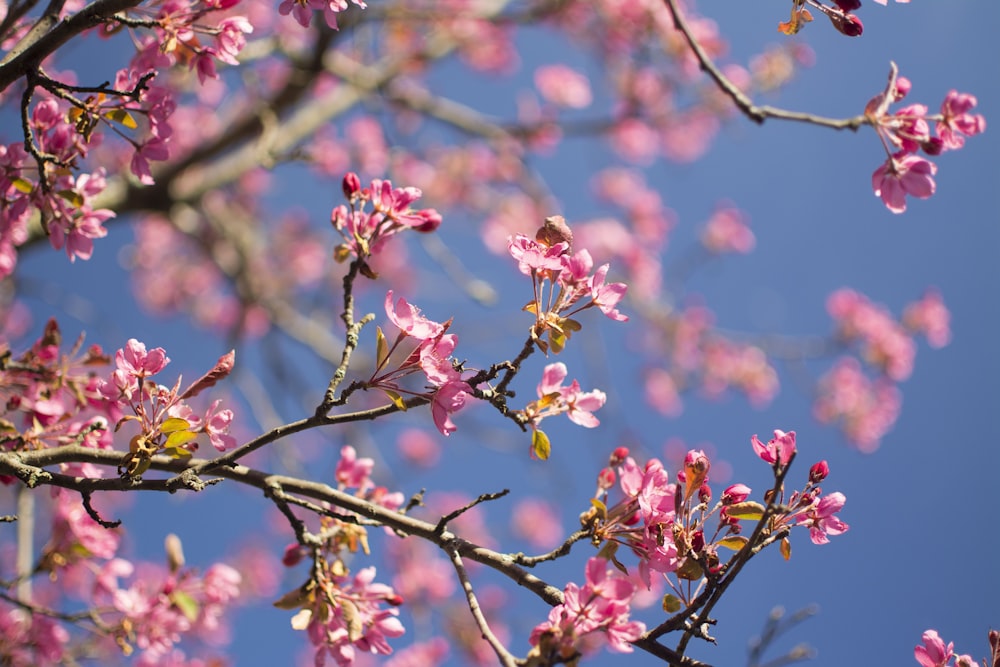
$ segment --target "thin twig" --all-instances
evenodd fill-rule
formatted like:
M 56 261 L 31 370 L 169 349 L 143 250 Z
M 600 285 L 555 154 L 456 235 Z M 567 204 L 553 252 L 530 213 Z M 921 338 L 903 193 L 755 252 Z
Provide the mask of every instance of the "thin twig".
M 857 131 L 861 126 L 870 124 L 869 120 L 863 115 L 845 119 L 837 119 L 818 116 L 809 113 L 795 112 L 768 106 L 758 106 L 729 79 L 722 72 L 714 63 L 694 36 L 677 4 L 677 0 L 664 0 L 676 27 L 682 34 L 699 62 L 700 66 L 715 82 L 721 91 L 727 95 L 741 112 L 754 122 L 760 124 L 769 118 L 801 122 L 842 130 L 846 129 Z
M 496 654 L 501 664 L 505 667 L 517 667 L 519 662 L 504 646 L 491 630 L 478 602 L 461 557 L 458 551 L 454 549 L 446 549 L 452 563 L 455 568 L 465 594 L 470 611 L 481 633 L 482 638 L 488 642 Z

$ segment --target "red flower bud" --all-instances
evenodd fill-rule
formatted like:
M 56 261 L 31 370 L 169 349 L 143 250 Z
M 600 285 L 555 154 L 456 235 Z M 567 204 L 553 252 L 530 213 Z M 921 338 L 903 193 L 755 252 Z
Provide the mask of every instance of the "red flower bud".
M 424 222 L 413 227 L 414 231 L 425 233 L 433 232 L 439 227 L 442 221 L 442 216 L 434 209 L 423 209 L 416 212 L 416 215 L 424 220 Z
M 822 482 L 829 474 L 829 464 L 824 460 L 816 463 L 810 468 L 809 477 L 809 483 L 816 484 Z
M 699 490 L 699 502 L 708 504 L 711 501 L 712 495 L 711 489 L 708 484 L 702 484 Z
M 938 137 L 933 137 L 922 143 L 922 148 L 926 154 L 933 156 L 938 155 L 943 151 L 944 143 L 942 139 Z
M 860 8 L 861 4 L 860 0 L 834 0 L 834 3 L 845 13 L 853 11 Z
M 609 467 L 602 469 L 598 475 L 598 490 L 607 490 L 614 486 L 616 479 L 616 475 L 613 469 Z
M 619 465 L 629 456 L 629 448 L 622 446 L 615 449 L 612 453 L 609 459 L 609 466 L 614 467 Z
M 300 545 L 294 543 L 287 546 L 282 558 L 282 563 L 287 567 L 293 567 L 301 561 L 304 555 L 304 551 Z
M 840 14 L 832 11 L 827 14 L 836 29 L 844 35 L 853 37 L 860 36 L 863 32 L 863 24 L 854 14 Z
M 354 196 L 361 191 L 361 183 L 358 175 L 353 172 L 349 172 L 343 177 L 342 187 L 345 197 L 350 200 Z
M 696 553 L 701 553 L 705 545 L 704 532 L 699 530 L 694 533 L 691 538 L 691 550 Z

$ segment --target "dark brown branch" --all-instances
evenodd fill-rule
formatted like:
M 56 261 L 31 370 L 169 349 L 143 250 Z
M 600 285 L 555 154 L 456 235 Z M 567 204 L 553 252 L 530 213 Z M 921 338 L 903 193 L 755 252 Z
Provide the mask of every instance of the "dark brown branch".
M 57 23 L 57 17 L 63 0 L 53 0 L 45 14 L 33 27 L 6 55 L 0 62 L 0 91 L 4 91 L 13 83 L 37 67 L 40 62 L 56 51 L 71 39 L 84 31 L 102 24 L 117 13 L 138 6 L 143 0 L 96 0 L 75 14 Z M 55 7 L 59 7 L 54 12 L 50 11 Z
M 701 69 L 711 77 L 722 92 L 726 94 L 740 111 L 755 123 L 762 124 L 766 119 L 771 118 L 814 124 L 840 130 L 846 129 L 857 131 L 861 126 L 871 124 L 864 115 L 846 119 L 833 119 L 806 113 L 789 111 L 768 106 L 758 106 L 729 79 L 721 71 L 714 63 L 694 36 L 683 15 L 677 5 L 677 0 L 664 0 L 667 8 L 672 16 L 676 29 L 680 31 L 699 62 Z

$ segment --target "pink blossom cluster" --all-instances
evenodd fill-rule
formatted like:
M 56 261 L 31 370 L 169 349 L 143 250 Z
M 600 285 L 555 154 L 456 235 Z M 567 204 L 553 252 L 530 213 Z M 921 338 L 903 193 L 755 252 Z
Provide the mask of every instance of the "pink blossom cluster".
M 323 665 L 329 656 L 340 666 L 352 665 L 359 651 L 386 655 L 393 652 L 386 640 L 405 633 L 396 609 L 404 600 L 389 586 L 374 581 L 375 567 L 364 568 L 351 575 L 347 564 L 357 552 L 369 553 L 367 529 L 360 522 L 344 520 L 334 513 L 320 516 L 319 536 L 307 545 L 296 543 L 286 547 L 283 564 L 291 568 L 311 556 L 310 578 L 306 584 L 286 594 L 275 605 L 284 609 L 299 609 L 290 621 L 293 629 L 306 631 L 310 641 L 316 649 L 315 665 Z M 403 495 L 375 484 L 371 478 L 375 463 L 371 458 L 359 457 L 352 446 L 343 446 L 333 474 L 339 491 L 352 493 L 356 497 L 391 510 L 398 510 L 404 503 Z
M 0 372 L 0 404 L 4 423 L 10 426 L 0 436 L 0 448 L 7 450 L 32 450 L 72 444 L 104 449 L 112 448 L 112 438 L 108 423 L 111 419 L 108 404 L 100 392 L 101 379 L 92 369 L 110 362 L 99 346 L 91 346 L 82 352 L 82 340 L 77 341 L 69 353 L 63 352 L 61 332 L 55 320 L 49 320 L 42 334 L 28 350 L 12 358 Z M 100 468 L 86 465 L 79 469 L 88 476 L 101 477 Z M 0 350 L 10 352 L 5 342 L 0 342 Z M 13 480 L 0 476 L 0 480 L 7 484 Z
M 585 583 L 581 586 L 571 582 L 563 590 L 563 602 L 552 609 L 547 620 L 534 628 L 529 640 L 533 648 L 528 656 L 540 658 L 542 664 L 573 663 L 594 636 L 603 637 L 608 647 L 617 652 L 631 652 L 633 648 L 630 643 L 639 639 L 646 629 L 642 622 L 629 619 L 631 601 L 637 589 L 630 579 L 611 567 L 607 559 L 596 557 L 588 560 L 585 571 Z
M 112 211 L 95 207 L 94 200 L 106 187 L 105 173 L 103 169 L 75 175 L 68 169 L 46 169 L 43 176 L 39 176 L 39 161 L 25 150 L 23 141 L 0 146 L 0 278 L 12 275 L 17 262 L 17 247 L 28 240 L 28 224 L 34 212 L 39 212 L 53 249 L 64 249 L 71 261 L 78 257 L 85 260 L 92 256 L 94 239 L 103 238 L 108 233 L 102 224 L 115 215 Z M 98 143 L 100 137 L 81 134 L 66 115 L 64 106 L 53 97 L 47 96 L 33 108 L 29 124 L 34 138 L 36 150 L 59 164 L 74 164 L 86 156 L 90 148 Z
M 649 339 L 648 345 L 656 360 L 649 363 L 644 372 L 644 387 L 647 402 L 663 415 L 678 416 L 683 410 L 681 394 L 686 389 L 698 387 L 706 397 L 718 398 L 731 389 L 743 392 L 754 405 L 766 405 L 777 394 L 779 387 L 778 375 L 764 351 L 758 346 L 731 339 L 715 331 L 713 313 L 705 306 L 692 304 L 675 310 L 663 318 Z
M 897 385 L 885 377 L 868 378 L 857 359 L 853 357 L 842 357 L 834 365 L 817 383 L 817 394 L 813 407 L 813 414 L 820 423 L 838 425 L 848 440 L 862 451 L 871 452 L 878 448 L 881 439 L 891 428 L 900 414 L 902 395 Z
M 606 279 L 610 264 L 604 264 L 593 271 L 593 260 L 586 248 L 574 253 L 571 249 L 572 234 L 562 217 L 552 216 L 539 231 L 535 239 L 519 234 L 508 239 L 508 252 L 518 263 L 519 271 L 532 278 L 533 298 L 524 309 L 536 315 L 531 331 L 532 338 L 542 351 L 558 353 L 563 349 L 574 331 L 582 326 L 571 317 L 587 308 L 598 307 L 609 319 L 626 322 L 629 318 L 616 308 L 628 289 L 624 283 L 607 283 Z M 551 235 L 546 235 L 548 229 L 553 229 Z
M 690 591 L 677 584 L 682 580 L 695 581 L 703 579 L 706 569 L 721 573 L 719 549 L 723 547 L 738 551 L 746 544 L 740 521 L 762 519 L 765 507 L 748 499 L 752 489 L 741 483 L 732 484 L 723 491 L 719 501 L 710 508 L 713 493 L 709 484 L 710 460 L 702 450 L 689 450 L 674 483 L 659 459 L 651 459 L 642 467 L 621 447 L 613 451 L 607 467 L 598 474 L 597 491 L 592 508 L 581 516 L 581 521 L 596 543 L 603 543 L 602 553 L 613 557 L 620 547 L 627 547 L 638 559 L 638 575 L 647 587 L 651 586 L 654 573 L 662 576 L 680 600 L 690 600 Z M 826 461 L 819 461 L 810 470 L 808 481 L 802 490 L 776 500 L 784 510 L 774 514 L 770 521 L 770 529 L 802 527 L 808 529 L 812 543 L 825 544 L 830 536 L 842 534 L 849 527 L 835 515 L 843 508 L 845 497 L 840 492 L 823 495 L 819 484 L 830 473 Z M 788 466 L 796 452 L 795 433 L 777 430 L 766 444 L 753 435 L 751 443 L 756 455 L 779 472 Z M 623 497 L 611 504 L 608 497 L 617 480 Z M 708 520 L 717 516 L 717 525 L 710 529 Z
M 701 236 L 702 245 L 711 252 L 719 254 L 726 253 L 748 254 L 755 246 L 755 237 L 749 226 L 748 215 L 731 205 L 723 205 L 718 207 L 706 223 Z
M 237 330 L 250 338 L 258 337 L 270 331 L 272 315 L 264 304 L 294 299 L 329 276 L 328 239 L 322 230 L 311 229 L 305 216 L 291 213 L 272 223 L 268 230 L 269 244 L 246 247 L 241 259 L 246 267 L 242 287 L 253 295 L 253 302 L 248 302 L 245 291 L 242 297 L 219 265 L 219 257 L 212 251 L 222 248 L 215 220 L 234 210 L 245 210 L 253 204 L 248 190 L 261 187 L 260 178 L 247 178 L 229 193 L 214 193 L 205 207 L 189 220 L 190 227 L 182 233 L 160 214 L 145 216 L 134 228 L 135 240 L 128 259 L 132 274 L 131 286 L 134 296 L 145 308 L 158 315 L 188 314 L 198 325 L 215 330 Z
M 107 380 L 98 380 L 98 391 L 108 402 L 108 414 L 116 420 L 115 432 L 128 422 L 136 422 L 139 431 L 130 441 L 130 453 L 122 463 L 121 472 L 130 476 L 140 475 L 147 468 L 152 455 L 163 452 L 176 458 L 189 457 L 198 447 L 196 440 L 199 434 L 205 434 L 218 452 L 234 447 L 237 442 L 228 432 L 233 419 L 232 410 L 218 408 L 222 400 L 215 400 L 201 417 L 185 401 L 227 376 L 232 370 L 235 358 L 234 351 L 224 355 L 208 373 L 182 391 L 180 376 L 172 388 L 157 384 L 149 379 L 163 370 L 170 361 L 162 347 L 147 351 L 145 344 L 131 338 L 125 347 L 118 350 L 115 356 L 115 369 Z
M 88 651 L 97 658 L 132 654 L 138 649 L 138 665 L 185 664 L 181 643 L 193 639 L 216 645 L 225 644 L 228 634 L 225 614 L 240 595 L 241 574 L 226 564 L 216 563 L 202 573 L 185 566 L 180 540 L 174 536 L 167 537 L 167 567 L 127 560 L 118 554 L 121 534 L 118 529 L 99 525 L 73 492 L 60 489 L 53 494 L 52 535 L 42 549 L 36 572 L 48 573 L 52 586 L 38 580 L 35 599 L 21 601 L 51 604 L 60 596 L 74 597 L 89 606 L 98 634 L 88 642 Z M 79 647 L 71 642 L 70 624 L 41 613 L 29 614 L 25 609 L 0 607 L 0 653 L 13 665 L 59 665 L 71 662 Z M 129 577 L 127 585 L 119 581 Z
M 604 392 L 596 389 L 585 393 L 575 379 L 568 387 L 562 384 L 568 373 L 566 365 L 561 362 L 547 365 L 544 370 L 541 382 L 536 387 L 538 400 L 530 402 L 520 413 L 524 420 L 532 428 L 532 456 L 547 460 L 551 447 L 548 437 L 538 426 L 542 420 L 548 417 L 564 414 L 573 422 L 587 428 L 595 428 L 600 422 L 592 413 L 604 405 L 606 398 Z
M 334 30 L 338 30 L 337 14 L 348 9 L 349 5 L 347 0 L 283 0 L 278 6 L 278 13 L 284 16 L 291 14 L 302 27 L 309 28 L 315 10 L 322 11 L 327 26 Z M 353 4 L 361 8 L 366 8 L 367 4 L 362 0 L 350 0 Z
M 827 300 L 827 310 L 836 323 L 838 336 L 847 344 L 859 343 L 860 347 L 860 356 L 869 364 L 895 382 L 906 380 L 911 375 L 916 351 L 916 344 L 911 334 L 882 306 L 872 303 L 863 295 L 848 288 L 842 288 L 832 293 Z
M 423 232 L 433 232 L 442 222 L 441 216 L 433 209 L 412 209 L 410 205 L 421 197 L 421 191 L 414 187 L 394 187 L 389 180 L 374 179 L 369 187 L 362 188 L 358 175 L 350 171 L 343 179 L 343 190 L 349 205 L 339 205 L 331 211 L 331 223 L 345 241 L 335 249 L 335 256 L 339 262 L 353 257 L 363 260 L 378 253 L 389 238 L 407 229 Z M 372 211 L 365 210 L 370 203 Z
M 82 337 L 67 355 L 61 348 L 62 338 L 57 322 L 50 320 L 41 336 L 32 347 L 0 372 L 0 396 L 5 397 L 3 413 L 5 422 L 11 425 L 0 442 L 4 449 L 40 449 L 72 444 L 107 449 L 113 448 L 113 436 L 125 423 L 136 422 L 139 431 L 132 436 L 124 467 L 131 474 L 142 474 L 153 454 L 165 452 L 176 457 L 189 456 L 197 447 L 196 438 L 203 434 L 218 451 L 235 446 L 235 439 L 228 433 L 234 416 L 230 409 L 220 409 L 220 400 L 215 400 L 204 413 L 198 413 L 186 402 L 228 375 L 234 363 L 233 352 L 221 357 L 214 368 L 181 392 L 179 377 L 172 390 L 151 381 L 170 361 L 162 347 L 149 350 L 134 338 L 115 353 L 114 368 L 109 375 L 99 375 L 95 370 L 111 361 L 96 345 L 81 353 Z M 73 471 L 87 477 L 102 477 L 102 468 L 80 463 Z
M 451 320 L 444 323 L 435 322 L 422 315 L 420 310 L 401 297 L 393 302 L 393 290 L 388 290 L 385 300 L 385 310 L 389 320 L 400 330 L 390 347 L 379 329 L 377 366 L 365 387 L 382 389 L 399 407 L 403 407 L 402 393 L 429 399 L 434 424 L 443 435 L 449 435 L 457 429 L 450 416 L 462 409 L 473 391 L 456 367 L 452 355 L 458 341 L 457 335 L 446 333 L 451 324 Z M 404 377 L 419 373 L 427 381 L 427 387 L 417 390 L 404 387 L 400 382 Z M 394 354 L 407 338 L 417 344 L 403 354 Z
M 965 138 L 982 133 L 986 125 L 983 115 L 972 113 L 978 101 L 973 95 L 951 90 L 945 97 L 938 114 L 931 114 L 924 104 L 911 104 L 890 113 L 890 106 L 902 100 L 912 87 L 908 79 L 898 76 L 898 70 L 893 63 L 885 90 L 871 99 L 865 107 L 865 117 L 876 130 L 888 157 L 885 163 L 873 172 L 872 185 L 875 193 L 892 213 L 902 213 L 906 208 L 906 195 L 925 199 L 934 194 L 936 186 L 934 179 L 938 166 L 917 154 L 921 150 L 927 155 L 934 156 L 949 150 L 956 150 L 964 146 Z M 936 136 L 930 131 L 933 122 Z
M 896 385 L 911 376 L 916 350 L 915 334 L 924 335 L 932 346 L 939 347 L 950 341 L 950 315 L 938 292 L 930 289 L 922 299 L 905 307 L 902 321 L 897 320 L 887 309 L 851 289 L 844 288 L 834 292 L 827 300 L 827 309 L 837 324 L 837 337 L 847 346 L 857 346 L 860 359 L 877 374 L 874 380 L 867 377 L 856 359 L 843 356 L 819 382 L 813 413 L 822 423 L 838 423 L 851 442 L 864 451 L 873 451 L 898 417 L 901 405 L 901 394 Z
M 354 489 L 354 495 L 369 501 L 379 506 L 389 509 L 397 509 L 403 505 L 405 499 L 401 492 L 390 492 L 385 487 L 376 485 L 371 477 L 374 467 L 374 460 L 368 457 L 358 457 L 355 448 L 346 445 L 340 449 L 340 457 L 335 468 L 334 474 L 339 490 Z
M 599 390 L 583 391 L 575 378 L 568 387 L 562 385 L 568 374 L 565 364 L 558 362 L 546 366 L 541 380 L 536 389 L 539 400 L 531 402 L 523 412 L 533 427 L 547 417 L 565 414 L 572 422 L 587 428 L 595 428 L 600 422 L 592 413 L 604 405 L 606 398 L 605 393 Z
M 133 30 L 136 52 L 129 66 L 117 72 L 113 86 L 97 86 L 84 98 L 76 86 L 48 77 L 30 84 L 28 100 L 35 101 L 26 124 L 30 134 L 23 140 L 0 146 L 0 278 L 11 274 L 16 263 L 16 247 L 27 241 L 27 222 L 36 210 L 54 249 L 64 249 L 71 260 L 91 258 L 94 240 L 107 235 L 103 223 L 114 215 L 113 211 L 94 207 L 95 198 L 106 189 L 105 169 L 83 170 L 82 164 L 107 133 L 119 136 L 134 149 L 129 169 L 140 183 L 153 184 L 150 161 L 165 161 L 170 155 L 169 143 L 172 131 L 169 119 L 176 107 L 174 90 L 155 82 L 154 75 L 181 64 L 197 71 L 200 80 L 217 77 L 215 61 L 235 65 L 252 27 L 244 16 L 228 16 L 212 27 L 205 22 L 208 15 L 233 8 L 240 0 L 165 0 L 137 9 L 126 19 Z M 212 46 L 202 45 L 198 34 L 215 39 Z M 29 16 L 18 18 L 27 29 Z
M 220 563 L 214 564 L 201 574 L 192 569 L 184 569 L 177 562 L 171 562 L 167 571 L 152 567 L 142 567 L 141 574 L 132 562 L 116 557 L 103 564 L 96 576 L 92 598 L 97 604 L 109 606 L 119 616 L 113 633 L 117 644 L 128 654 L 133 645 L 141 651 L 139 665 L 159 665 L 167 656 L 176 659 L 177 646 L 186 634 L 201 635 L 216 643 L 223 643 L 228 632 L 223 615 L 240 594 L 241 575 L 230 566 Z M 120 584 L 119 579 L 137 575 L 126 587 Z

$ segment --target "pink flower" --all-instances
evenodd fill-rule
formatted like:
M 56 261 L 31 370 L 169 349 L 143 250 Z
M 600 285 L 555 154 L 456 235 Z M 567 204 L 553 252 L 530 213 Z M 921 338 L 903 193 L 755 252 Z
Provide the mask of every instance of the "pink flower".
M 965 136 L 972 136 L 985 131 L 985 118 L 981 115 L 973 115 L 970 111 L 977 105 L 977 98 L 969 94 L 959 93 L 955 90 L 951 90 L 946 97 L 941 107 L 942 120 L 937 123 L 936 129 L 945 149 L 958 149 L 964 145 Z
M 755 237 L 748 225 L 748 217 L 744 213 L 732 206 L 723 206 L 716 210 L 707 223 L 701 237 L 702 243 L 710 252 L 719 253 L 725 253 L 730 252 L 744 254 L 749 253 L 755 245 Z
M 253 33 L 253 26 L 244 16 L 234 16 L 222 20 L 218 25 L 216 39 L 217 45 L 216 56 L 220 61 L 233 66 L 240 65 L 236 57 L 245 46 L 246 42 L 245 34 Z
M 234 416 L 231 409 L 217 410 L 222 400 L 220 399 L 213 402 L 206 413 L 204 420 L 204 430 L 208 435 L 211 443 L 219 452 L 236 447 L 236 439 L 228 433 Z
M 897 154 L 890 158 L 873 173 L 872 184 L 875 195 L 881 198 L 888 209 L 896 214 L 906 211 L 906 195 L 921 198 L 928 198 L 934 194 L 936 185 L 933 177 L 937 170 L 937 166 L 925 159 L 912 154 L 906 155 Z
M 508 251 L 513 258 L 518 261 L 519 269 L 523 275 L 530 275 L 540 272 L 550 272 L 557 273 L 563 269 L 562 255 L 568 252 L 569 248 L 568 244 L 564 242 L 549 246 L 540 243 L 522 234 L 519 234 L 508 239 Z
M 810 538 L 814 544 L 825 544 L 829 542 L 827 535 L 839 535 L 847 531 L 849 526 L 834 515 L 842 509 L 846 501 L 846 497 L 841 492 L 835 492 L 821 498 L 809 512 L 804 522 L 809 526 Z
M 471 390 L 468 384 L 463 381 L 451 381 L 441 386 L 434 394 L 431 401 L 432 416 L 436 427 L 444 435 L 449 435 L 457 429 L 450 417 L 464 407 Z
M 924 667 L 945 667 L 952 656 L 954 655 L 953 650 L 954 644 L 950 643 L 946 646 L 935 630 L 929 629 L 923 633 L 922 638 L 923 646 L 916 646 L 914 650 L 914 656 L 918 663 Z
M 550 65 L 538 68 L 535 73 L 535 84 L 544 99 L 553 104 L 564 107 L 580 109 L 589 106 L 593 100 L 588 79 L 583 75 L 564 65 Z
M 362 492 L 375 485 L 370 478 L 374 465 L 373 458 L 357 458 L 356 450 L 350 446 L 343 446 L 340 451 L 340 457 L 335 470 L 335 477 L 339 485 L 343 488 L 355 488 Z
M 925 294 L 921 300 L 906 307 L 903 317 L 904 324 L 912 330 L 923 333 L 931 347 L 938 348 L 946 346 L 950 341 L 950 314 L 938 290 L 930 289 Z
M 627 286 L 623 283 L 617 283 L 605 284 L 605 278 L 610 266 L 606 264 L 599 267 L 591 279 L 591 293 L 593 301 L 607 317 L 616 321 L 628 321 L 629 317 L 621 313 L 616 307 L 627 291 Z
M 139 179 L 140 183 L 151 186 L 154 182 L 150 169 L 149 160 L 163 161 L 169 158 L 169 149 L 163 140 L 154 136 L 148 141 L 137 148 L 131 160 L 130 167 L 131 172 Z
M 385 308 L 388 318 L 405 334 L 421 340 L 430 339 L 441 335 L 445 329 L 444 325 L 427 319 L 420 314 L 420 309 L 408 303 L 404 298 L 400 297 L 394 306 L 392 300 L 394 291 L 390 290 L 386 293 L 385 302 Z
M 159 373 L 170 361 L 163 348 L 157 347 L 147 352 L 145 345 L 135 339 L 129 339 L 125 347 L 117 351 L 115 358 L 117 368 L 134 376 L 141 379 Z
M 794 431 L 786 433 L 780 430 L 774 430 L 774 437 L 766 445 L 760 441 L 756 435 L 752 436 L 751 444 L 754 450 L 760 458 L 766 462 L 773 464 L 777 462 L 783 465 L 787 465 L 791 459 L 796 450 L 795 435 Z

